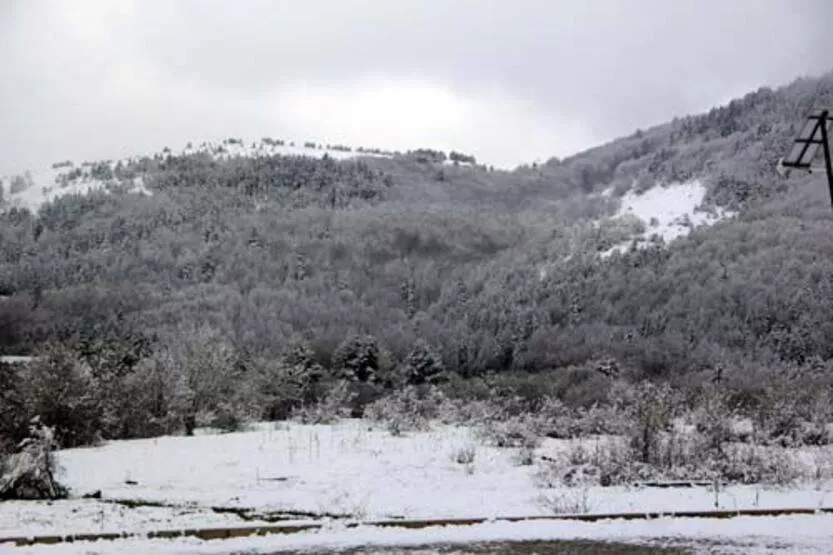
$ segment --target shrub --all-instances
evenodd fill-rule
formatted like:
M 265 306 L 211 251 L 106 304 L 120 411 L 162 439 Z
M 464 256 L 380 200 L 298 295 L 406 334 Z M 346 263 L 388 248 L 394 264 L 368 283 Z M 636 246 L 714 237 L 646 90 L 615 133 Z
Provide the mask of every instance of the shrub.
M 350 406 L 356 393 L 350 389 L 350 385 L 347 381 L 341 380 L 332 386 L 321 399 L 312 405 L 299 408 L 293 415 L 299 421 L 306 424 L 330 424 L 350 415 Z
M 20 451 L 4 458 L 0 464 L 0 499 L 25 499 L 29 500 L 65 498 L 68 490 L 55 480 L 54 476 L 56 468 L 56 464 L 53 453 L 56 444 L 51 429 L 42 426 L 37 418 L 34 418 L 27 438 L 21 442 Z
M 550 397 L 545 400 L 538 414 L 542 421 L 543 432 L 547 437 L 558 438 L 569 438 L 574 437 L 579 433 L 574 411 L 567 406 L 558 398 Z
M 589 487 L 585 484 L 581 484 L 565 491 L 560 491 L 541 494 L 538 498 L 538 504 L 551 513 L 556 515 L 588 513 L 591 509 L 589 491 Z
M 467 401 L 463 399 L 445 397 L 444 401 L 438 408 L 438 413 L 437 417 L 439 421 L 445 424 L 452 424 L 469 425 L 486 428 L 491 422 L 502 417 L 502 409 L 492 401 L 484 400 L 479 400 Z
M 527 414 L 519 416 L 493 419 L 480 426 L 480 433 L 492 444 L 497 447 L 518 448 L 534 448 L 539 445 L 542 426 L 541 418 Z
M 228 401 L 220 400 L 213 408 L 202 410 L 196 413 L 195 418 L 196 427 L 213 429 L 228 433 L 243 430 L 250 417 L 242 409 L 240 405 L 233 401 Z
M 827 444 L 831 439 L 826 426 L 831 419 L 831 412 L 829 396 L 826 390 L 798 391 L 791 387 L 771 387 L 764 393 L 753 416 L 758 430 L 756 441 L 766 445 L 779 445 L 783 447 L 794 447 L 804 445 L 818 445 Z
M 805 475 L 805 471 L 798 462 L 789 452 L 782 448 L 766 448 L 758 446 L 743 445 L 730 448 L 725 457 L 715 465 L 717 473 L 724 479 L 732 483 L 751 484 L 765 484 L 782 486 L 792 484 Z
M 725 444 L 732 438 L 732 423 L 738 415 L 730 406 L 730 395 L 727 391 L 714 388 L 706 388 L 700 396 L 698 404 L 693 416 L 696 431 L 703 437 L 703 448 L 715 456 L 719 457 L 723 456 Z
M 447 401 L 442 393 L 435 388 L 423 388 L 412 386 L 407 386 L 402 390 L 388 395 L 369 404 L 365 409 L 364 416 L 373 421 L 383 423 L 393 435 L 398 435 L 405 431 L 428 429 L 430 420 L 437 418 L 440 412 L 440 407 Z
M 812 477 L 808 469 L 801 466 L 793 454 L 781 447 L 766 447 L 731 444 L 725 445 L 722 452 L 704 448 L 708 439 L 696 432 L 689 435 L 666 433 L 659 435 L 658 450 L 661 456 L 655 461 L 647 463 L 640 460 L 640 453 L 632 448 L 627 438 L 608 438 L 594 442 L 589 448 L 584 441 L 572 446 L 555 458 L 544 459 L 534 475 L 539 487 L 574 486 L 581 483 L 593 483 L 603 486 L 627 485 L 636 482 L 678 480 L 712 481 L 717 479 L 730 483 L 788 485 L 802 478 Z
M 622 413 L 613 406 L 608 404 L 602 405 L 598 404 L 594 404 L 588 408 L 579 407 L 575 417 L 576 421 L 575 428 L 579 437 L 591 435 L 600 435 L 605 434 L 620 435 L 626 432 L 627 426 L 627 421 Z
M 628 424 L 627 416 L 624 411 L 610 404 L 601 405 L 595 403 L 587 408 L 580 406 L 574 409 L 569 407 L 559 399 L 551 397 L 545 400 L 537 414 L 542 420 L 542 433 L 548 437 L 565 439 L 569 438 L 584 437 L 591 435 L 611 434 L 618 435 L 626 432 Z
M 647 464 L 661 464 L 663 457 L 661 437 L 663 433 L 672 429 L 673 419 L 679 412 L 679 401 L 678 397 L 668 384 L 654 384 L 650 382 L 643 382 L 634 386 L 625 394 L 626 412 L 628 419 L 628 428 L 627 433 L 630 447 L 634 450 L 638 461 Z
M 591 448 L 582 442 L 575 444 L 555 458 L 547 458 L 543 459 L 535 474 L 535 479 L 539 487 L 550 488 L 565 486 L 573 486 L 594 483 L 606 487 L 626 484 L 631 481 L 655 476 L 657 473 L 648 465 L 643 465 L 634 460 L 632 451 L 622 438 L 609 438 L 604 440 L 595 441 Z

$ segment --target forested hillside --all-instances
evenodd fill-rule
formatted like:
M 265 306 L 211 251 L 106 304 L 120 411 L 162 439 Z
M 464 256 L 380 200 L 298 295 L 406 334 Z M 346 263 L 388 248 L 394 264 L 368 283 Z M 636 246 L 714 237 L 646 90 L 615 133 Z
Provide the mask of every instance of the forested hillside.
M 206 152 L 166 153 L 121 162 L 68 167 L 64 180 L 95 178 L 108 184 L 107 190 L 61 197 L 35 211 L 6 206 L 0 219 L 0 354 L 49 354 L 25 386 L 36 392 L 63 380 L 80 398 L 74 418 L 100 423 L 105 437 L 147 435 L 186 426 L 202 411 L 236 415 L 244 411 L 274 417 L 319 398 L 339 379 L 383 389 L 445 377 L 526 372 L 590 380 L 600 373 L 692 383 L 717 376 L 736 387 L 754 389 L 775 375 L 815 381 L 829 376 L 833 349 L 833 218 L 821 176 L 779 178 L 774 168 L 813 103 L 833 102 L 833 73 L 818 79 L 804 79 L 777 90 L 762 89 L 702 115 L 681 118 L 568 158 L 502 172 L 457 155 L 452 163 L 426 151 L 342 160 L 292 156 L 216 156 Z M 704 210 L 728 209 L 736 215 L 667 245 L 660 242 L 603 257 L 604 250 L 632 236 L 634 221 L 614 215 L 623 193 L 694 180 L 707 186 Z M 85 442 L 81 428 L 64 444 Z M 1 183 L 7 199 L 14 180 Z

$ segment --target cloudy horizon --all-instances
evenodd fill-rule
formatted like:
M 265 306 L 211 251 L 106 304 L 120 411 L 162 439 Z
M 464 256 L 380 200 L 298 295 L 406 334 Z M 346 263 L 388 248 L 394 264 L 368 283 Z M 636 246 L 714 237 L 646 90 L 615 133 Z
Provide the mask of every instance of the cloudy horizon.
M 399 149 L 431 147 L 471 152 L 484 162 L 504 167 L 567 155 L 682 115 L 701 112 L 763 86 L 780 86 L 802 76 L 817 75 L 833 69 L 829 53 L 833 43 L 827 33 L 833 6 L 824 0 L 664 1 L 660 0 L 580 2 L 416 1 L 342 0 L 338 2 L 102 1 L 13 1 L 0 4 L 0 107 L 0 174 L 18 172 L 60 160 L 115 158 L 231 136 L 254 140 L 264 136 Z

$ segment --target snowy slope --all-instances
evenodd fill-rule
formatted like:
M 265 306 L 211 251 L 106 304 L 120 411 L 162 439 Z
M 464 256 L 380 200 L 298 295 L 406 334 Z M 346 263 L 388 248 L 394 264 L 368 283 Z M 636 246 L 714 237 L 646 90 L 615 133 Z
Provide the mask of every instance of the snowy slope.
M 696 227 L 712 225 L 724 219 L 732 217 L 734 213 L 719 207 L 705 206 L 706 187 L 698 179 L 685 182 L 666 184 L 657 184 L 642 193 L 631 188 L 620 200 L 619 210 L 610 217 L 592 222 L 591 227 L 594 231 L 604 227 L 615 227 L 621 230 L 632 230 L 637 223 L 644 230 L 636 232 L 619 233 L 618 242 L 611 247 L 599 253 L 602 258 L 608 258 L 614 253 L 626 252 L 634 243 L 637 248 L 645 248 L 660 241 L 666 245 L 678 238 L 686 236 Z M 580 232 L 573 241 L 569 252 L 561 260 L 568 260 L 577 252 L 597 248 L 597 243 L 589 244 Z M 548 262 L 541 265 L 538 271 L 541 281 L 546 278 L 555 262 Z M 601 195 L 609 198 L 613 193 L 613 189 L 607 189 Z
M 712 224 L 728 214 L 724 211 L 715 209 L 709 212 L 698 209 L 702 204 L 707 190 L 700 181 L 694 180 L 688 182 L 671 184 L 666 186 L 658 185 L 641 194 L 630 190 L 622 199 L 618 215 L 632 214 L 645 222 L 648 227 L 647 235 L 658 234 L 667 242 L 686 234 L 694 227 Z
M 25 186 L 22 190 L 12 190 L 10 186 L 12 178 L 8 177 L 0 178 L 4 189 L 4 201 L 0 209 L 16 208 L 25 208 L 35 212 L 44 204 L 52 201 L 59 197 L 74 194 L 86 194 L 92 191 L 102 191 L 109 192 L 118 186 L 124 186 L 128 193 L 151 195 L 152 193 L 144 186 L 141 176 L 128 182 L 122 182 L 116 179 L 101 179 L 93 177 L 89 172 L 92 166 L 88 164 L 77 169 L 71 166 L 53 167 L 32 172 L 27 172 L 24 178 Z M 115 164 L 110 162 L 101 162 L 109 166 L 111 171 Z
M 126 183 L 115 178 L 101 179 L 92 176 L 94 166 L 107 165 L 112 172 L 118 162 L 106 161 L 94 164 L 86 163 L 79 165 L 66 162 L 29 172 L 24 176 L 25 188 L 12 191 L 11 184 L 15 176 L 0 176 L 0 181 L 4 194 L 0 210 L 15 207 L 36 211 L 43 204 L 61 196 L 73 194 L 85 194 L 94 190 L 112 191 L 116 187 L 124 186 L 129 193 L 152 195 L 140 177 Z M 364 156 L 393 156 L 392 152 L 379 149 L 352 148 L 340 145 L 327 145 L 265 139 L 251 143 L 236 139 L 228 139 L 219 143 L 205 142 L 196 147 L 190 143 L 178 153 L 183 154 L 207 153 L 219 159 L 240 156 L 251 157 L 276 155 L 318 157 L 328 156 L 340 160 Z M 160 155 L 171 153 L 170 149 L 165 149 Z
M 734 214 L 719 207 L 704 208 L 703 203 L 707 188 L 697 179 L 685 182 L 663 185 L 659 184 L 641 193 L 631 190 L 622 197 L 620 207 L 615 217 L 633 216 L 645 223 L 645 231 L 632 237 L 603 253 L 603 257 L 609 256 L 614 252 L 623 252 L 635 241 L 640 248 L 649 245 L 652 238 L 660 239 L 667 244 L 675 239 L 688 235 L 692 229 L 703 225 L 709 226 Z

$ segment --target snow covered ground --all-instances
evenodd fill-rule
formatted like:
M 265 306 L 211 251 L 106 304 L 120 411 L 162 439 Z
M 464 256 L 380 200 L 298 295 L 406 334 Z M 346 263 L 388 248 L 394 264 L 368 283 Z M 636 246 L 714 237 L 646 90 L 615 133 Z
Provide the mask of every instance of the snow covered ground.
M 19 190 L 11 189 L 11 178 L 0 178 L 4 189 L 4 202 L 0 205 L 0 209 L 13 208 L 25 208 L 35 212 L 44 204 L 63 196 L 75 194 L 83 195 L 95 191 L 101 191 L 110 192 L 113 187 L 120 186 L 126 186 L 127 193 L 149 195 L 153 193 L 145 187 L 141 177 L 134 178 L 126 184 L 114 179 L 103 180 L 91 176 L 89 172 L 89 165 L 85 167 L 78 176 L 71 176 L 72 168 L 63 166 L 58 168 L 49 168 L 27 173 L 25 177 L 25 187 Z M 115 165 L 111 162 L 107 162 L 111 169 Z
M 729 217 L 731 213 L 720 208 L 713 208 L 708 211 L 701 209 L 706 192 L 705 186 L 698 180 L 692 180 L 687 182 L 664 185 L 659 184 L 639 194 L 633 190 L 629 191 L 622 197 L 620 208 L 616 215 L 620 217 L 630 215 L 637 217 L 645 223 L 646 230 L 642 235 L 633 238 L 606 251 L 602 256 L 608 256 L 615 251 L 621 252 L 629 247 L 633 239 L 645 245 L 654 234 L 661 237 L 666 244 L 677 238 L 688 234 L 692 229 L 701 225 L 711 225 L 724 218 Z
M 5 200 L 3 208 L 10 207 L 26 208 L 35 212 L 43 204 L 51 201 L 60 196 L 72 194 L 85 194 L 93 190 L 105 188 L 105 182 L 91 178 L 72 180 L 63 185 L 58 182 L 59 176 L 66 173 L 67 168 L 48 168 L 28 173 L 25 187 L 21 190 L 10 189 L 10 178 L 2 179 Z
M 462 541 L 471 534 L 483 539 L 562 538 L 581 537 L 624 538 L 661 537 L 668 534 L 714 537 L 723 533 L 737 539 L 751 533 L 789 537 L 788 526 L 809 528 L 802 538 L 833 540 L 833 516 L 793 517 L 789 519 L 735 519 L 709 524 L 705 521 L 659 520 L 641 523 L 492 523 L 459 529 L 416 531 L 339 529 L 340 514 L 355 520 L 403 518 L 490 517 L 551 514 L 560 508 L 604 513 L 756 508 L 820 507 L 833 504 L 830 482 L 818 482 L 790 489 L 738 486 L 715 492 L 708 488 L 664 489 L 642 488 L 541 488 L 534 478 L 535 466 L 519 466 L 515 449 L 490 447 L 468 428 L 437 425 L 433 430 L 395 437 L 365 421 L 349 420 L 333 425 L 261 424 L 246 432 L 114 442 L 98 447 L 59 451 L 62 481 L 71 488 L 74 499 L 49 503 L 27 502 L 0 502 L 0 537 L 101 532 L 136 532 L 192 527 L 250 525 L 282 513 L 294 523 L 329 514 L 334 528 L 319 532 L 246 541 L 247 548 L 291 549 L 331 542 L 348 545 L 367 541 L 388 542 Z M 181 552 L 198 546 L 198 552 L 212 552 L 212 546 L 192 539 L 167 542 L 129 540 L 118 551 L 134 546 L 140 552 L 177 547 Z M 569 441 L 549 439 L 536 452 L 551 457 L 568 446 Z M 212 507 L 251 509 L 249 522 L 226 512 L 215 512 Z M 454 461 L 459 449 L 470 449 L 475 455 L 470 465 Z M 132 508 L 106 500 L 142 501 L 149 505 Z M 100 490 L 103 500 L 77 498 Z M 809 459 L 830 458 L 830 452 L 818 453 Z M 237 539 L 217 550 L 227 552 Z
M 605 220 L 592 222 L 593 229 L 598 229 L 603 223 L 609 227 L 617 223 L 619 228 L 629 230 L 623 234 L 626 238 L 609 248 L 599 253 L 602 258 L 608 258 L 614 253 L 621 253 L 627 251 L 635 241 L 638 248 L 650 247 L 653 238 L 661 238 L 666 245 L 677 238 L 685 236 L 698 226 L 709 226 L 733 215 L 731 211 L 712 206 L 705 208 L 703 204 L 707 190 L 701 182 L 697 179 L 681 183 L 657 184 L 640 194 L 631 189 L 620 200 L 620 206 L 616 213 Z M 553 261 L 541 265 L 538 271 L 540 280 L 544 280 L 555 264 Z M 635 221 L 624 221 L 629 218 L 635 218 L 644 225 L 644 231 L 637 233 L 630 231 Z M 570 248 L 575 251 L 589 248 L 585 242 L 577 241 L 578 246 Z M 610 188 L 601 193 L 603 197 L 610 197 L 614 190 Z M 565 256 L 560 260 L 568 260 L 573 256 L 573 251 Z

